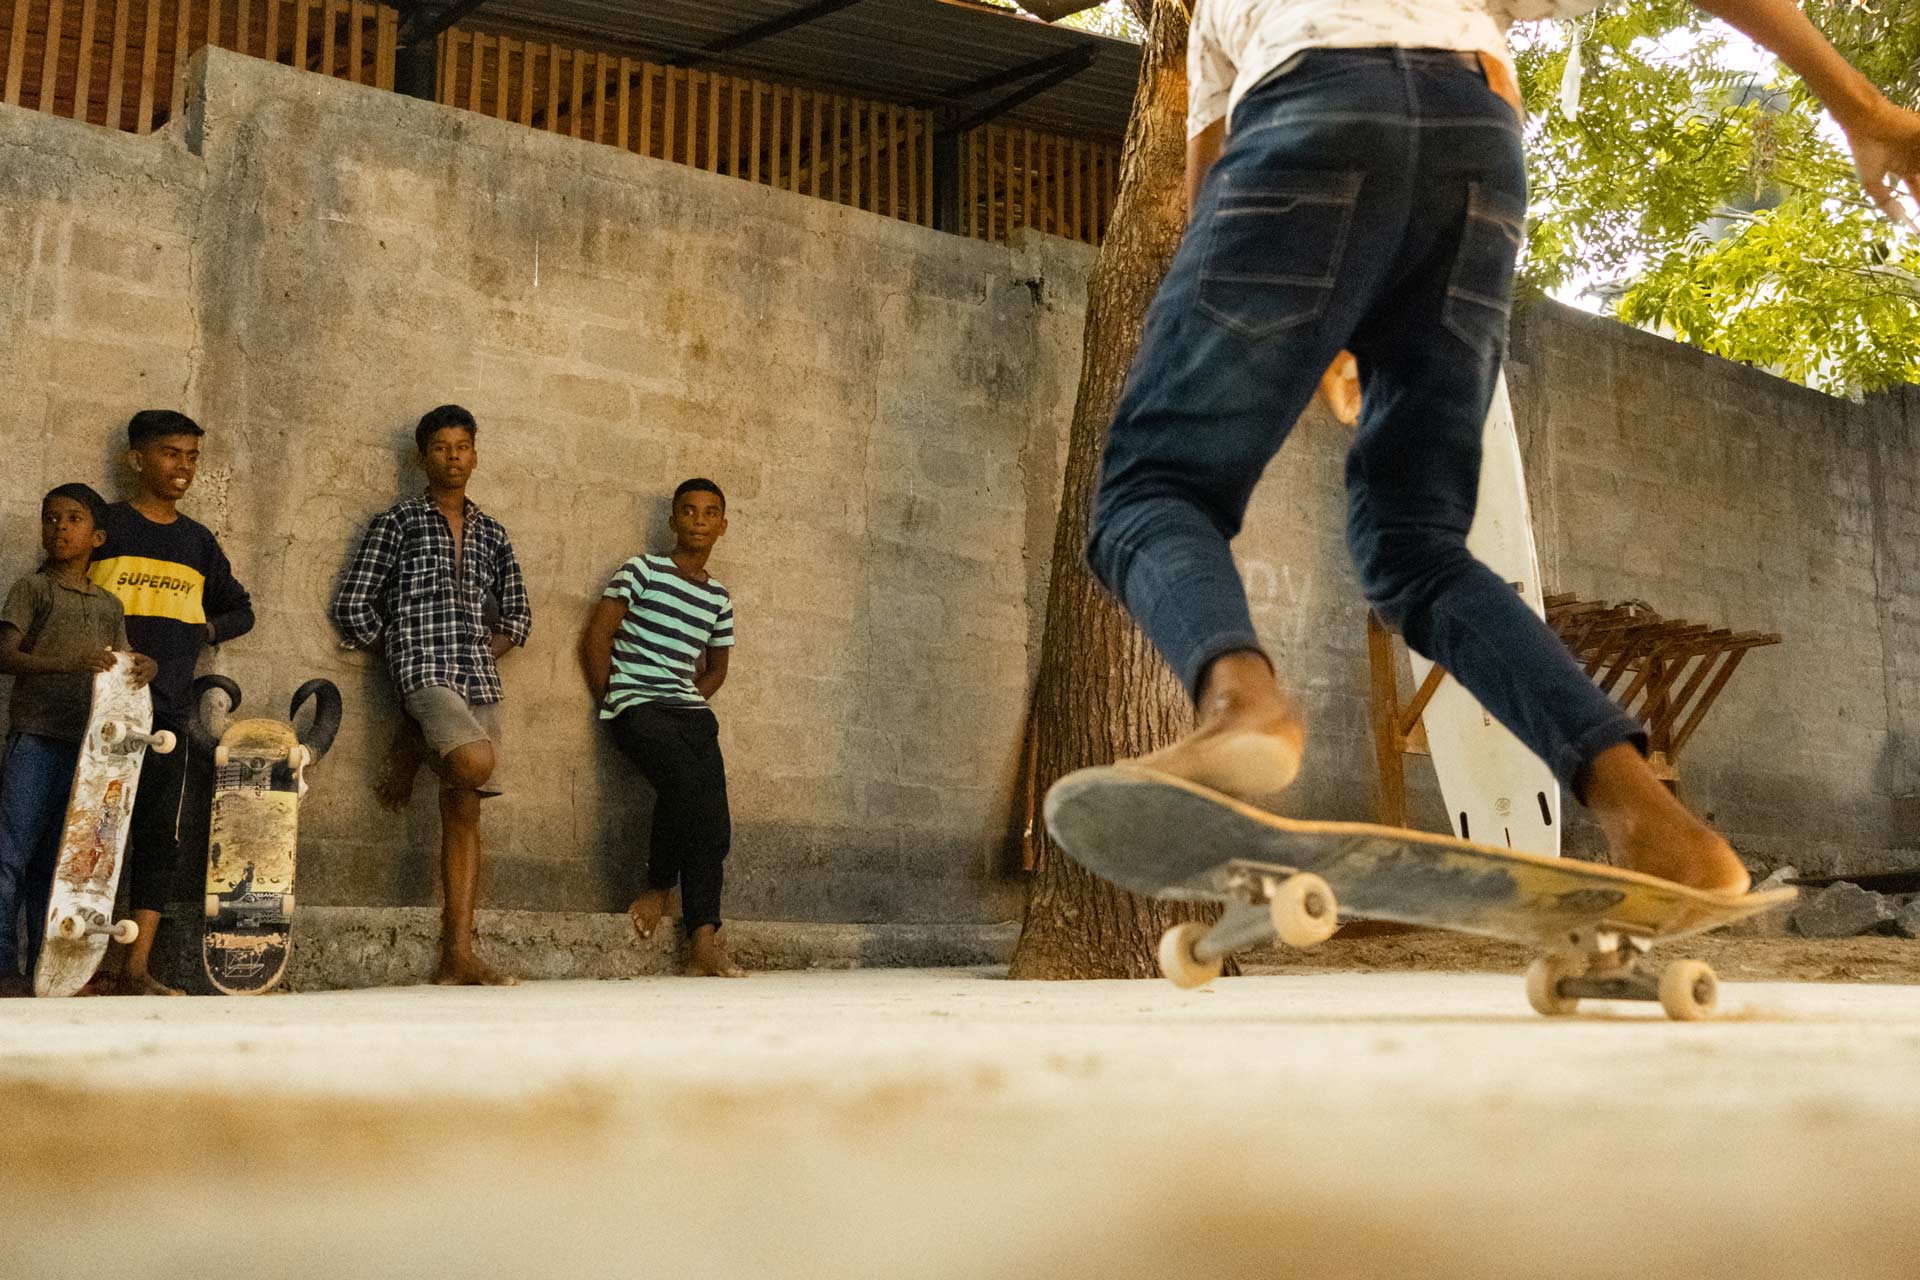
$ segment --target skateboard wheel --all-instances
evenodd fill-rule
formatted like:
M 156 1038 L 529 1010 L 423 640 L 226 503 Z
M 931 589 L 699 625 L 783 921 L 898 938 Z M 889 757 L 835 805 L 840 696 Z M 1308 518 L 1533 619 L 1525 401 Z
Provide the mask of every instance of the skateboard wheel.
M 1529 965 L 1526 974 L 1526 991 L 1529 1004 L 1537 1013 L 1547 1016 L 1563 1016 L 1573 1014 L 1580 1003 L 1577 997 L 1567 997 L 1559 994 L 1558 985 L 1562 979 L 1575 976 L 1576 965 L 1566 958 L 1555 956 L 1540 956 Z
M 171 731 L 161 730 L 153 735 L 153 740 L 150 749 L 159 754 L 170 754 L 176 746 L 176 737 Z
M 229 763 L 230 756 L 228 748 L 224 743 L 216 746 L 213 755 L 214 764 L 218 768 L 225 768 Z
M 109 931 L 110 936 L 115 942 L 125 945 L 133 943 L 141 935 L 137 922 L 131 919 L 123 919 L 115 924 Z
M 117 746 L 127 738 L 130 728 L 124 721 L 110 720 L 104 723 L 101 728 L 102 741 L 108 746 Z
M 1291 947 L 1305 949 L 1326 941 L 1338 928 L 1336 899 L 1330 887 L 1319 875 L 1300 873 L 1289 877 L 1271 891 L 1269 908 L 1272 925 L 1278 940 Z
M 290 770 L 299 770 L 311 763 L 311 752 L 303 745 L 296 745 L 288 752 L 287 765 Z
M 67 915 L 61 917 L 56 926 L 56 933 L 64 940 L 73 941 L 84 937 L 86 933 L 86 923 L 77 916 Z
M 220 897 L 215 894 L 207 894 L 204 900 L 204 917 L 210 920 L 218 917 L 220 905 Z
M 1696 960 L 1674 960 L 1663 969 L 1658 985 L 1660 1003 L 1670 1019 L 1678 1021 L 1690 1021 L 1706 1019 L 1712 1015 L 1717 1003 L 1717 978 L 1709 964 Z
M 1171 927 L 1163 934 L 1158 947 L 1158 961 L 1162 974 L 1177 987 L 1187 989 L 1200 987 L 1218 977 L 1223 969 L 1223 960 L 1203 961 L 1194 954 L 1195 945 L 1209 932 L 1207 925 L 1197 922 L 1188 922 Z
M 289 893 L 281 896 L 280 909 L 280 914 L 290 918 L 294 911 L 295 899 L 293 894 Z

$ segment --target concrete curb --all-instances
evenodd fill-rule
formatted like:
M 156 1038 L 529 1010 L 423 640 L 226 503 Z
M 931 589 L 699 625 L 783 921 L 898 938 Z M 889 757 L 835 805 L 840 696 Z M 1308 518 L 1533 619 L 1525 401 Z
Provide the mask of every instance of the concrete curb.
M 744 920 L 727 923 L 725 931 L 733 957 L 749 970 L 963 967 L 1006 964 L 1018 935 L 1018 925 L 830 924 Z M 436 908 L 300 907 L 285 990 L 306 991 L 409 985 L 429 981 L 436 961 L 441 918 Z M 680 943 L 671 926 L 646 943 L 637 938 L 624 914 L 482 910 L 477 915 L 482 954 L 501 969 L 530 980 L 613 979 L 676 973 Z M 198 928 L 164 928 L 156 944 L 155 972 L 197 994 L 210 991 L 200 964 Z

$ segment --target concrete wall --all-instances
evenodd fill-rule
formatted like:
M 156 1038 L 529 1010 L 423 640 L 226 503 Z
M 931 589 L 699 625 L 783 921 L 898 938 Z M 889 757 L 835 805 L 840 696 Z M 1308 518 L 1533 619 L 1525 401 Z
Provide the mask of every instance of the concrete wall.
M 729 910 L 775 919 L 995 921 L 1017 912 L 1019 884 L 1000 871 L 1081 328 L 1087 250 L 1038 237 L 1006 250 L 214 51 L 201 64 L 190 118 L 146 140 L 0 108 L 0 376 L 0 428 L 20 465 L 0 498 L 0 571 L 31 567 L 38 493 L 67 478 L 119 488 L 117 431 L 135 407 L 177 405 L 209 426 L 208 462 L 187 508 L 219 531 L 259 606 L 259 629 L 209 659 L 271 705 L 309 674 L 331 674 L 347 694 L 350 718 L 306 808 L 301 897 L 312 903 L 421 905 L 434 897 L 430 787 L 397 819 L 369 801 L 394 707 L 380 669 L 336 650 L 322 611 L 347 550 L 370 514 L 417 487 L 408 428 L 432 404 L 462 401 L 483 423 L 474 495 L 513 531 L 534 592 L 534 640 L 505 664 L 512 795 L 488 805 L 492 906 L 612 910 L 635 886 L 647 799 L 594 729 L 572 658 L 578 624 L 615 565 L 663 536 L 666 492 L 686 474 L 707 473 L 729 489 L 733 527 L 713 566 L 737 597 L 741 642 L 720 710 L 737 820 Z M 1913 667 L 1918 396 L 1838 402 L 1599 320 L 1544 306 L 1516 326 L 1513 378 L 1549 585 L 1788 637 L 1749 661 L 1684 759 L 1686 791 L 1757 854 L 1870 863 L 1905 843 L 1920 674 Z M 1373 808 L 1363 616 L 1340 536 L 1342 428 L 1311 413 L 1259 492 L 1240 551 L 1261 632 L 1315 709 L 1314 764 L 1291 799 L 1296 811 L 1364 818 Z M 1416 811 L 1439 826 L 1438 802 L 1416 763 Z

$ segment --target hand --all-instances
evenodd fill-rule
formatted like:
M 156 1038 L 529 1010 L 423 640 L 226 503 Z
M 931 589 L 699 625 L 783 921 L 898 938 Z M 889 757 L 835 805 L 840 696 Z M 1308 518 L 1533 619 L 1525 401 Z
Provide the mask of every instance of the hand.
M 131 655 L 132 661 L 131 681 L 134 688 L 138 689 L 147 686 L 157 673 L 157 663 L 148 656 L 136 653 Z
M 1338 421 L 1349 426 L 1357 425 L 1362 407 L 1362 394 L 1358 377 L 1356 357 L 1343 349 L 1324 373 L 1318 388 L 1318 395 L 1323 399 Z
M 1883 102 L 1880 108 L 1862 121 L 1845 128 L 1858 173 L 1868 196 L 1892 221 L 1910 227 L 1913 221 L 1900 202 L 1898 188 L 1904 183 L 1908 195 L 1920 201 L 1920 115 Z
M 76 674 L 92 675 L 112 670 L 117 658 L 111 650 L 103 650 L 94 653 L 84 654 L 71 659 L 66 669 L 69 673 Z

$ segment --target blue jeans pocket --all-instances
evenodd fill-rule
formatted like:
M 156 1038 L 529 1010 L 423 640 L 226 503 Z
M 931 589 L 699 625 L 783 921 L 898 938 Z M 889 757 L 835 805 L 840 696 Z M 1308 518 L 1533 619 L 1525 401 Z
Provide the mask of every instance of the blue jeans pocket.
M 1362 180 L 1362 174 L 1304 172 L 1241 178 L 1228 172 L 1218 175 L 1218 194 L 1207 228 L 1208 242 L 1197 286 L 1197 306 L 1212 320 L 1247 339 L 1257 341 L 1318 318 L 1324 312 L 1335 285 Z
M 1511 305 L 1511 287 L 1516 259 L 1524 237 L 1525 200 L 1481 183 L 1470 183 L 1467 210 L 1458 252 L 1450 274 L 1442 315 L 1445 326 L 1459 339 L 1483 357 L 1490 357 L 1505 348 Z

